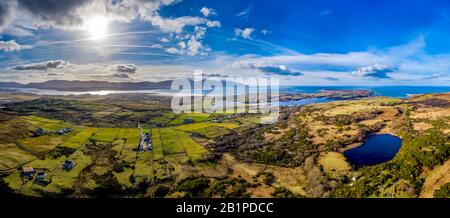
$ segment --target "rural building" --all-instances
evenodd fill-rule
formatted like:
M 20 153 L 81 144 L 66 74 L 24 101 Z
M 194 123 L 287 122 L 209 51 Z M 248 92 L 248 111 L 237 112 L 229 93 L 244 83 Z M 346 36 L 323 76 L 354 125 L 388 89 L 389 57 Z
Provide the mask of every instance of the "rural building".
M 43 181 L 44 180 L 46 176 L 45 172 L 38 172 L 36 175 L 36 180 L 39 181 Z
M 33 167 L 23 167 L 22 171 L 22 175 L 24 176 L 28 176 L 29 177 L 34 176 L 35 172 L 35 171 Z
M 140 142 L 138 146 L 138 150 L 141 151 L 151 151 L 153 149 L 152 146 L 152 139 L 150 134 L 148 133 L 143 133 L 142 129 L 141 128 L 141 133 Z
M 63 165 L 64 169 L 70 170 L 70 169 L 74 168 L 76 164 L 75 163 L 75 162 L 67 160 L 66 160 Z
M 194 120 L 191 118 L 186 118 L 185 120 L 184 118 L 183 124 L 189 124 L 194 123 Z
M 155 123 L 154 126 L 157 127 L 163 127 L 166 125 L 162 123 Z
M 33 137 L 38 137 L 43 135 L 47 133 L 46 132 L 44 129 L 40 128 L 38 128 L 38 130 L 37 128 L 33 134 Z
M 58 129 L 57 134 L 62 135 L 66 133 L 69 133 L 73 130 L 70 128 L 65 128 L 60 130 L 59 131 Z

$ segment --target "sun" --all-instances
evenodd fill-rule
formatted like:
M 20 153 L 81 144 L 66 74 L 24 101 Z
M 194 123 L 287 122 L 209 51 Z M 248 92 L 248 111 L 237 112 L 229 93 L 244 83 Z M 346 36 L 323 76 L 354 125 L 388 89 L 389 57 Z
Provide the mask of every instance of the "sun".
M 89 19 L 88 20 L 86 24 L 86 28 L 90 35 L 93 40 L 95 40 L 103 38 L 107 35 L 108 31 L 108 26 L 109 22 L 107 18 L 103 16 L 94 16 Z

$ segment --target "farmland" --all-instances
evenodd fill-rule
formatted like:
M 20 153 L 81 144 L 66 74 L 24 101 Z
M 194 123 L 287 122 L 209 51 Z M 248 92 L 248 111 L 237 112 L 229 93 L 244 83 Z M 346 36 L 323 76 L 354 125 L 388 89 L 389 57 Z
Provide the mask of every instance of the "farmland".
M 427 95 L 409 99 L 395 99 L 380 97 L 332 102 L 282 109 L 278 124 L 259 125 L 259 114 L 211 114 L 197 113 L 175 114 L 169 111 L 167 102 L 140 95 L 92 97 L 30 97 L 17 95 L 14 99 L 24 99 L 7 105 L 0 112 L 0 176 L 2 188 L 11 192 L 27 196 L 48 197 L 305 197 L 429 197 L 446 195 L 448 180 L 448 158 L 449 108 L 443 101 L 449 101 L 448 95 Z M 364 167 L 356 166 L 347 160 L 342 152 L 360 145 L 368 135 L 374 133 L 388 133 L 403 138 L 402 148 L 392 160 L 379 165 Z M 22 175 L 22 167 L 31 167 L 37 172 L 46 174 L 42 181 Z M 148 134 L 151 140 L 151 150 L 140 149 L 141 133 Z M 71 168 L 65 168 L 66 160 L 76 164 Z M 49 104 L 54 110 L 48 110 Z
M 60 120 L 58 115 L 42 117 L 38 115 L 8 115 L 8 121 L 2 123 L 7 131 L 12 131 L 8 125 L 12 125 L 16 123 L 26 123 L 23 128 L 26 134 L 18 134 L 15 138 L 11 132 L 11 138 L 5 138 L 5 143 L 0 145 L 0 169 L 4 176 L 3 181 L 12 191 L 29 196 L 72 196 L 81 197 L 93 195 L 102 189 L 116 187 L 124 193 L 130 192 L 145 183 L 176 180 L 177 171 L 181 170 L 185 164 L 202 165 L 209 152 L 204 146 L 197 142 L 198 138 L 194 139 L 193 133 L 202 134 L 208 139 L 228 133 L 239 126 L 233 121 L 225 123 L 219 123 L 209 122 L 209 114 L 187 114 L 175 115 L 169 113 L 153 120 L 167 123 L 166 127 L 158 127 L 148 124 L 143 124 L 142 131 L 149 134 L 152 139 L 152 151 L 137 151 L 140 140 L 141 129 L 129 126 L 119 127 L 115 125 L 95 126 L 84 125 L 89 123 L 85 122 L 81 125 L 71 122 L 71 118 Z M 28 179 L 21 175 L 21 167 L 31 167 L 37 171 L 45 173 L 45 181 L 37 181 L 36 178 Z M 116 109 L 108 112 L 97 112 L 94 117 L 109 116 L 120 110 Z M 63 165 L 67 159 L 77 164 L 72 169 L 66 170 Z M 106 108 L 95 106 L 90 102 L 82 106 L 95 110 L 105 110 Z M 191 124 L 182 124 L 188 118 L 193 119 Z M 70 128 L 69 132 L 59 133 L 66 128 Z M 36 135 L 37 129 L 42 129 L 40 134 Z

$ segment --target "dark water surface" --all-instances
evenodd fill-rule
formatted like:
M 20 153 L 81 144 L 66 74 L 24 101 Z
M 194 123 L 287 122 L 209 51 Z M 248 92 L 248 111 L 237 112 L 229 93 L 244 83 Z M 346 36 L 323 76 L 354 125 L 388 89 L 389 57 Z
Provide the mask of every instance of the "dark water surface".
M 356 165 L 361 166 L 367 166 L 374 165 L 386 162 L 394 158 L 400 148 L 402 144 L 402 139 L 396 136 L 388 134 L 376 134 L 369 136 L 362 145 L 348 150 L 344 152 L 344 156 L 351 162 Z

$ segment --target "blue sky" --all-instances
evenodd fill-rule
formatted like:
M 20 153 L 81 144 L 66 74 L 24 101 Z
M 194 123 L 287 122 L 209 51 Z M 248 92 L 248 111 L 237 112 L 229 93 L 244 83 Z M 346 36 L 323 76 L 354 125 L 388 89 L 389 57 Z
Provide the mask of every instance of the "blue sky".
M 279 1 L 263 0 L 69 0 L 62 1 L 42 0 L 10 0 L 0 2 L 0 81 L 32 82 L 56 79 L 124 81 L 156 81 L 191 75 L 193 70 L 200 69 L 209 75 L 257 77 L 271 76 L 279 78 L 284 85 L 450 85 L 450 45 L 447 41 L 450 37 L 450 4 L 445 1 L 405 0 L 390 1 L 386 0 L 373 1 L 365 0 L 324 0 L 310 1 L 288 0 Z

